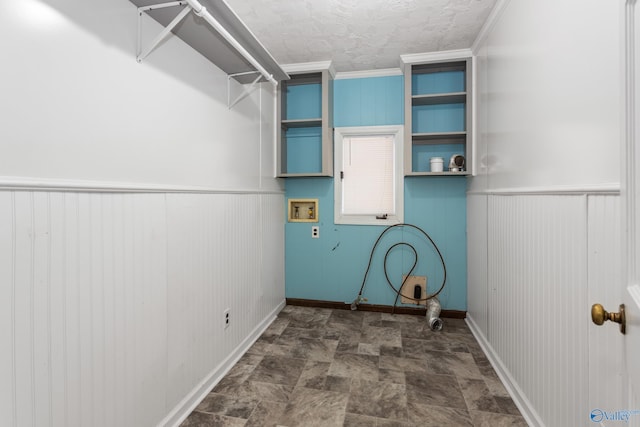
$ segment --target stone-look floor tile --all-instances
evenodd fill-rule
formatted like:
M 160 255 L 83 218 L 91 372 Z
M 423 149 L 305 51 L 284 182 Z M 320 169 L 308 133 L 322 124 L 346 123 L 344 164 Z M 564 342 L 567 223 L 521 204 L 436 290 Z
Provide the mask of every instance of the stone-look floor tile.
M 390 346 L 385 344 L 381 344 L 379 350 L 381 356 L 383 356 L 404 357 L 404 355 L 403 348 L 401 347 Z
M 381 314 L 383 313 L 377 312 L 371 312 L 367 311 L 362 313 L 364 314 L 363 318 L 363 324 L 366 325 L 376 322 L 381 320 Z
M 272 402 L 264 400 L 259 403 L 259 404 L 246 422 L 245 427 L 276 427 L 279 419 L 282 415 L 287 404 L 283 402 Z
M 348 398 L 348 394 L 328 391 L 324 391 L 298 387 L 294 391 L 290 400 L 278 421 L 278 425 L 290 427 L 338 427 L 343 425 Z
M 183 426 L 255 426 L 354 426 L 365 425 L 369 427 L 417 426 L 524 425 L 524 421 L 479 345 L 462 319 L 445 319 L 444 331 L 430 331 L 423 316 L 395 315 L 384 313 L 321 309 L 306 307 L 286 306 L 265 332 L 204 400 L 199 408 L 208 412 L 195 411 L 184 421 Z
M 478 356 L 485 357 L 486 357 L 484 351 L 480 345 L 475 339 L 475 337 L 470 337 L 472 338 L 462 339 L 460 340 L 464 341 L 468 348 L 471 353 Z M 460 338 L 464 338 L 456 336 L 456 339 Z
M 319 361 L 325 361 L 329 362 L 332 361 L 338 345 L 338 340 L 314 339 L 302 338 L 300 344 L 295 347 L 294 357 Z
M 378 344 L 360 343 L 359 342 L 358 349 L 358 354 L 366 354 L 370 355 L 379 356 L 380 352 L 380 347 Z
M 326 380 L 330 366 L 330 362 L 307 361 L 296 385 L 298 387 L 303 387 L 322 390 L 324 389 Z
M 455 376 L 447 375 L 405 373 L 405 377 L 408 402 L 413 403 L 424 404 L 449 407 L 461 409 L 466 409 L 466 404 L 463 396 Z
M 379 370 L 378 366 L 379 360 L 378 356 L 365 355 L 348 353 L 336 353 L 334 359 L 331 363 L 329 370 L 329 375 L 341 377 L 360 378 L 377 381 Z
M 338 345 L 338 341 L 321 339 L 305 338 L 296 338 L 294 345 L 280 345 L 278 340 L 271 344 L 270 354 L 276 356 L 284 356 L 293 358 L 317 360 L 318 361 L 331 361 Z
M 474 427 L 527 427 L 527 424 L 523 417 L 519 416 L 482 412 L 476 411 L 472 411 L 471 414 Z
M 331 310 L 325 309 L 318 309 L 309 311 L 296 313 L 292 313 L 288 316 L 289 326 L 298 328 L 309 329 L 324 329 L 331 314 Z
M 359 330 L 362 328 L 365 317 L 365 312 L 357 311 L 337 310 L 333 310 L 327 322 L 327 327 L 334 328 L 349 330 Z
M 383 383 L 358 379 L 353 379 L 351 385 L 351 390 L 346 412 L 406 422 L 407 418 L 407 396 L 405 384 Z
M 384 369 L 382 367 L 379 371 L 379 382 L 389 382 L 399 384 L 405 384 L 405 375 L 404 371 L 398 370 L 388 369 Z
M 419 359 L 426 360 L 427 356 L 425 352 L 432 349 L 431 341 L 427 341 L 419 339 L 403 338 L 402 341 L 402 345 L 403 353 L 406 358 Z
M 236 365 L 244 365 L 257 366 L 260 362 L 264 356 L 255 354 L 245 353 L 238 361 Z
M 257 340 L 249 349 L 247 352 L 248 354 L 257 355 L 264 355 L 269 354 L 271 345 L 269 342 L 262 340 Z
M 405 327 L 411 330 L 416 330 L 417 325 L 410 324 L 406 324 L 402 322 L 396 322 L 387 320 L 383 320 L 377 319 L 379 320 L 372 321 L 368 323 L 365 323 L 365 326 L 381 327 L 386 328 L 391 328 L 398 329 L 402 331 L 404 327 Z
M 470 353 L 471 353 L 469 346 L 465 343 L 461 341 L 458 341 L 454 339 L 449 342 L 448 348 L 447 350 L 451 352 Z
M 262 336 L 277 336 L 281 335 L 284 330 L 285 330 L 289 323 L 289 319 L 277 317 L 269 326 L 263 333 Z
M 254 381 L 249 380 L 234 388 L 227 393 L 229 396 L 240 396 L 253 398 L 257 400 L 265 400 L 277 402 L 287 402 L 289 399 L 294 387 L 291 385 L 285 385 Z
M 185 421 L 179 427 L 238 427 L 245 426 L 247 420 L 224 416 L 217 414 L 210 414 L 198 412 L 192 412 Z
M 397 314 L 385 313 L 381 313 L 380 319 L 384 321 L 388 321 L 402 324 L 423 324 L 425 320 L 424 316 L 408 315 Z
M 300 338 L 314 338 L 319 339 L 324 338 L 325 331 L 316 329 L 307 329 L 299 328 L 288 326 L 280 335 L 276 341 L 277 344 L 286 345 L 294 345 L 298 343 Z
M 435 336 L 428 339 L 416 338 L 407 338 L 403 336 L 403 349 L 407 348 L 406 357 L 420 357 L 420 353 L 427 351 L 459 352 L 466 353 L 470 353 L 466 343 L 462 340 L 457 340 L 440 335 L 436 337 Z
M 446 342 L 453 337 L 446 335 L 440 331 L 432 331 L 425 323 L 424 327 L 420 330 L 410 328 L 410 325 L 404 326 L 402 329 L 402 333 L 403 339 L 418 339 L 428 341 L 441 341 Z
M 345 338 L 343 337 L 340 338 L 336 349 L 336 353 L 347 353 L 358 354 L 360 345 L 359 340 L 359 336 L 357 340 L 350 336 Z
M 347 413 L 343 427 L 406 427 L 410 424 L 394 420 L 379 418 L 357 414 L 353 414 Z
M 350 387 L 351 379 L 346 377 L 340 377 L 328 375 L 330 363 L 326 362 L 311 361 L 307 361 L 304 369 L 301 374 L 296 387 L 304 387 L 314 389 L 340 392 L 347 393 L 350 391 Z
M 376 418 L 364 415 L 358 414 L 347 413 L 345 417 L 343 427 L 376 427 Z
M 259 341 L 265 342 L 271 344 L 280 336 L 275 334 L 273 335 L 264 335 L 260 336 Z
M 498 396 L 510 398 L 510 396 L 504 385 L 495 373 L 490 376 L 485 376 L 484 379 L 486 385 L 490 392 L 494 397 Z
M 469 353 L 455 353 L 432 351 L 426 351 L 425 354 L 428 366 L 430 371 L 436 374 L 453 375 L 465 378 L 473 378 L 482 379 L 483 377 L 471 354 Z
M 247 364 L 236 364 L 214 388 L 213 391 L 219 393 L 227 393 L 231 390 L 236 389 L 240 385 L 245 382 L 254 370 L 256 366 Z M 259 356 L 261 360 L 263 356 Z
M 513 401 L 510 397 L 494 396 L 494 400 L 495 400 L 499 408 L 499 412 L 506 414 L 513 415 L 521 415 L 519 410 Z
M 380 360 L 379 365 L 381 369 L 386 369 L 397 370 L 405 372 L 418 372 L 425 373 L 429 372 L 428 366 L 426 361 L 419 359 L 411 359 L 398 357 L 388 356 L 380 356 Z
M 458 381 L 469 410 L 475 410 L 487 412 L 502 412 L 499 407 L 496 401 L 490 393 L 484 381 L 480 379 L 476 379 L 458 378 Z
M 468 352 L 475 356 L 487 357 L 484 352 L 478 343 L 473 335 L 453 334 L 444 335 L 449 342 L 454 341 L 465 345 Z
M 435 351 L 459 353 L 470 353 L 466 343 L 445 337 L 443 334 L 439 336 L 428 339 L 414 338 L 407 338 L 403 336 L 402 343 L 405 357 L 416 358 L 424 358 L 427 351 Z
M 362 331 L 360 342 L 363 343 L 392 346 L 395 347 L 402 347 L 403 345 L 400 331 L 396 328 L 369 326 L 365 326 Z
M 470 330 L 464 319 L 452 319 L 448 318 L 443 320 L 443 327 L 442 332 L 446 334 L 452 333 L 453 334 L 463 334 L 472 335 Z
M 264 357 L 258 366 L 257 365 L 248 379 L 252 381 L 289 385 L 295 385 L 305 365 L 305 360 L 285 357 L 271 356 L 269 355 Z
M 210 393 L 205 398 L 196 408 L 196 412 L 212 413 L 237 418 L 248 419 L 259 402 L 258 400 L 244 397 L 235 397 L 214 393 Z
M 351 379 L 346 377 L 341 377 L 328 375 L 326 379 L 324 389 L 328 391 L 332 391 L 344 393 L 350 393 Z
M 376 421 L 376 427 L 407 427 L 411 426 L 411 425 L 405 422 L 394 420 L 384 419 L 378 418 Z
M 294 357 L 293 354 L 295 350 L 294 345 L 283 345 L 274 343 L 270 345 L 269 351 L 269 355 L 276 357 Z
M 344 332 L 332 329 L 328 327 L 322 330 L 323 334 L 322 338 L 325 339 L 330 340 L 334 340 L 338 341 L 341 337 Z
M 434 406 L 410 402 L 408 405 L 409 420 L 412 425 L 428 427 L 472 427 L 473 425 L 469 414 L 466 409 L 458 409 L 438 406 Z
M 490 362 L 487 358 L 483 356 L 479 356 L 472 353 L 475 362 L 480 372 L 484 377 L 491 376 L 495 375 L 495 372 Z
M 331 315 L 332 310 L 326 309 L 307 307 L 298 307 L 297 309 L 289 311 L 285 313 L 280 312 L 279 316 L 289 321 L 289 326 L 296 328 L 313 329 L 323 329 L 328 320 Z

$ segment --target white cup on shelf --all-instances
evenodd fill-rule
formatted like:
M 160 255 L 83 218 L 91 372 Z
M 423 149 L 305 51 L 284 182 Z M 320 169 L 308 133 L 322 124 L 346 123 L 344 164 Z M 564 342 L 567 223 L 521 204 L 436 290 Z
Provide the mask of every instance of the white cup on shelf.
M 444 160 L 442 157 L 434 157 L 430 158 L 430 171 L 433 172 L 443 172 L 443 168 Z

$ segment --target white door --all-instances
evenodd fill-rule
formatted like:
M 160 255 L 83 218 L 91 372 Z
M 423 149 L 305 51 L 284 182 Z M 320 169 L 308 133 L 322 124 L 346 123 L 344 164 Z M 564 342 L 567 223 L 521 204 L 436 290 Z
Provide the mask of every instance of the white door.
M 603 304 L 609 313 L 622 313 L 620 303 L 624 304 L 625 334 L 620 334 L 618 325 L 607 325 L 601 328 L 590 328 L 590 421 L 587 425 L 614 426 L 621 425 L 640 427 L 640 27 L 640 5 L 635 5 L 639 0 L 624 0 L 623 50 L 624 66 L 623 96 L 624 100 L 623 117 L 624 128 L 622 132 L 621 215 L 620 230 L 611 225 L 612 232 L 620 232 L 622 238 L 621 253 L 621 275 L 611 278 L 610 289 L 597 289 L 591 296 Z M 600 323 L 603 319 L 603 312 L 597 310 L 591 314 L 595 322 Z
M 629 425 L 640 426 L 640 217 L 640 70 L 640 27 L 640 9 L 635 0 L 626 0 L 625 16 L 625 124 L 623 157 L 626 161 L 622 178 L 622 214 L 624 263 L 625 267 L 623 271 L 624 282 L 623 297 L 626 319 L 625 350 L 626 368 L 628 383 L 625 391 L 628 396 Z

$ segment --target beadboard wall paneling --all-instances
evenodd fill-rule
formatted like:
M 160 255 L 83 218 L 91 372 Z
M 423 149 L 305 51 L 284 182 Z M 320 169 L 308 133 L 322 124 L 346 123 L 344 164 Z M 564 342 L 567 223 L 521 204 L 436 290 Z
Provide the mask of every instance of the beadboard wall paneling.
M 620 301 L 620 292 L 614 284 L 620 277 L 620 255 L 619 196 L 602 194 L 566 195 L 476 195 L 469 198 L 469 226 L 480 230 L 469 229 L 469 323 L 532 425 L 559 426 L 587 424 L 590 409 L 616 406 L 622 392 L 621 359 L 607 352 L 607 348 L 616 348 L 622 335 L 591 325 L 590 305 L 597 301 L 615 308 Z M 486 217 L 486 234 L 482 229 Z M 486 270 L 487 280 L 481 280 Z
M 588 324 L 585 320 L 587 270 L 586 196 L 552 196 L 553 201 L 541 196 L 498 196 L 489 198 L 488 210 L 488 282 L 492 287 L 489 291 L 488 316 L 491 344 L 541 418 L 551 425 L 565 426 L 582 424 L 580 414 L 586 413 L 588 380 L 587 335 Z
M 0 317 L 0 347 L 9 350 L 0 352 L 0 408 L 4 425 L 91 426 L 148 426 L 177 423 L 203 391 L 211 386 L 267 325 L 284 301 L 283 266 L 283 196 L 279 194 L 167 194 L 1 191 L 0 196 Z M 224 329 L 223 311 L 230 308 L 231 325 Z
M 488 272 L 487 247 L 487 209 L 488 197 L 484 195 L 478 195 L 468 194 L 467 199 L 467 206 L 468 212 L 467 219 L 467 260 L 468 264 L 467 271 L 467 315 L 473 319 L 482 331 L 487 331 Z

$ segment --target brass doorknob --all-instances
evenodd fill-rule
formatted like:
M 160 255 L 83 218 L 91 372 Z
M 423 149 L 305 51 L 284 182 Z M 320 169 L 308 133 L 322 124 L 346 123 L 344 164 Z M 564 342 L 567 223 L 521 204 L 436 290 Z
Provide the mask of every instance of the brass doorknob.
M 591 311 L 591 317 L 593 322 L 597 325 L 601 325 L 608 320 L 615 322 L 620 324 L 620 332 L 625 335 L 626 325 L 625 308 L 623 303 L 619 307 L 619 313 L 611 313 L 607 312 L 601 304 L 593 304 Z

